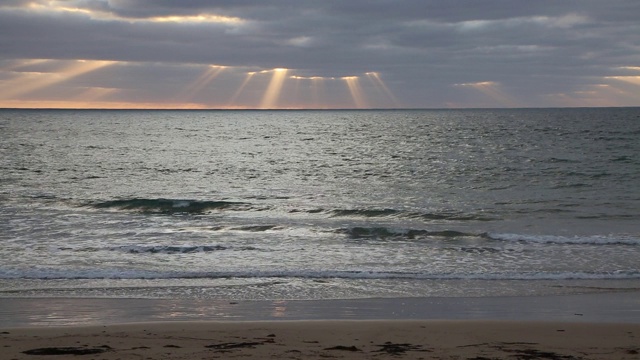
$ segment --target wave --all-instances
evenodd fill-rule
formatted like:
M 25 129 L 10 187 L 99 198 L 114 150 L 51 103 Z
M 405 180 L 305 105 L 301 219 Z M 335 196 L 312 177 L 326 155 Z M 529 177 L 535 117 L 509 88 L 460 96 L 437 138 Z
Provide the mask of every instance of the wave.
M 180 199 L 168 199 L 160 198 L 156 199 L 138 198 L 133 198 L 91 203 L 87 205 L 96 209 L 112 209 L 134 211 L 143 213 L 160 214 L 201 214 L 216 210 L 246 210 L 251 208 L 251 204 L 241 202 L 219 201 L 207 201 Z
M 489 239 L 498 241 L 519 242 L 550 244 L 575 244 L 598 245 L 640 245 L 640 238 L 638 237 L 628 235 L 604 236 L 600 235 L 584 236 L 573 236 L 541 235 L 530 235 L 507 233 L 486 233 L 482 235 Z
M 248 225 L 246 226 L 234 227 L 230 227 L 229 230 L 236 231 L 258 232 L 264 232 L 272 230 L 281 230 L 285 228 L 283 226 L 275 225 Z
M 253 211 L 258 212 L 270 210 L 278 210 L 277 205 L 260 202 L 254 202 L 219 200 L 206 200 L 163 198 L 127 198 L 102 201 L 78 202 L 67 199 L 60 199 L 42 196 L 35 199 L 42 200 L 54 200 L 78 206 L 102 210 L 126 211 L 147 214 L 205 214 L 216 211 Z M 411 211 L 388 208 L 289 208 L 285 211 L 291 214 L 297 213 L 320 214 L 333 218 L 390 218 L 429 221 L 493 221 L 500 219 L 486 214 L 468 213 L 451 210 L 428 212 Z M 254 196 L 245 198 L 260 201 L 278 199 L 289 199 L 289 197 L 282 196 L 270 198 Z
M 368 218 L 387 217 L 391 217 L 411 219 L 421 219 L 427 221 L 439 220 L 460 221 L 490 221 L 497 220 L 496 218 L 477 214 L 470 214 L 452 211 L 432 212 L 417 212 L 400 210 L 388 208 L 357 209 L 331 209 L 316 208 L 312 209 L 293 209 L 288 211 L 291 213 L 303 212 L 311 214 L 322 213 L 328 214 L 331 217 L 363 217 Z
M 260 250 L 257 248 L 248 246 L 246 247 L 232 247 L 220 245 L 186 245 L 182 246 L 170 245 L 151 245 L 147 246 L 137 245 L 130 245 L 126 246 L 121 246 L 108 249 L 114 251 L 121 251 L 133 254 L 144 254 L 148 253 L 155 254 L 177 254 L 200 253 L 204 253 L 229 250 L 242 251 L 247 251 Z
M 385 227 L 357 227 L 341 228 L 332 231 L 335 233 L 345 235 L 353 239 L 407 239 L 411 240 L 416 239 L 423 239 L 427 238 L 432 239 L 437 238 L 446 240 L 450 239 L 474 237 L 495 241 L 548 244 L 587 245 L 617 245 L 640 246 L 640 237 L 629 235 L 610 235 L 572 236 L 518 234 L 512 233 L 473 233 L 450 230 L 431 231 L 424 229 L 397 229 Z
M 402 211 L 391 209 L 335 209 L 333 210 L 325 211 L 333 216 L 338 217 L 347 217 L 351 216 L 368 217 L 380 217 L 397 216 L 402 214 Z
M 326 279 L 359 280 L 443 280 L 476 280 L 499 281 L 553 280 L 617 280 L 640 279 L 640 270 L 605 272 L 533 272 L 511 273 L 432 273 L 389 271 L 350 270 L 345 271 L 333 270 L 315 270 L 233 271 L 209 272 L 172 272 L 141 270 L 104 269 L 100 270 L 93 269 L 62 271 L 57 269 L 31 269 L 27 270 L 15 271 L 0 270 L 0 279 L 60 280 L 107 279 L 140 280 L 195 279 Z
M 479 235 L 450 230 L 436 231 L 431 231 L 420 229 L 393 229 L 385 227 L 352 227 L 350 228 L 343 228 L 335 230 L 335 233 L 347 235 L 348 237 L 356 239 L 361 238 L 403 238 L 412 239 L 430 237 L 452 238 L 465 237 L 474 237 Z
M 173 232 L 197 232 L 195 233 L 205 232 L 209 233 L 214 232 L 261 232 L 278 231 L 288 229 L 284 226 L 272 224 L 266 224 L 264 225 L 255 225 L 233 226 L 224 226 L 220 225 L 210 226 L 200 226 L 182 227 L 175 229 L 166 231 Z

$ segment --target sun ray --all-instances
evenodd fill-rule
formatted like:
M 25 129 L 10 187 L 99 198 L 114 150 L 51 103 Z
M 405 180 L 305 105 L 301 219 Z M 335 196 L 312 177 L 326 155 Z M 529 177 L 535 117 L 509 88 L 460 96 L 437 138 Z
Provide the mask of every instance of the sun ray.
M 354 103 L 357 108 L 363 108 L 367 107 L 359 81 L 359 76 L 348 76 L 340 78 L 345 81 L 347 85 L 353 99 Z
M 640 76 L 608 76 L 610 77 L 605 77 L 605 79 L 611 79 L 615 80 L 632 84 L 638 86 L 640 86 Z
M 640 97 L 634 93 L 624 90 L 608 84 L 599 83 L 601 84 L 593 84 L 585 85 L 578 90 L 568 93 L 554 93 L 545 95 L 558 106 L 567 107 L 604 107 L 627 106 L 626 104 L 637 102 Z
M 471 88 L 480 92 L 489 97 L 498 103 L 502 106 L 511 107 L 518 107 L 522 106 L 520 102 L 514 99 L 503 92 L 500 88 L 500 84 L 496 82 L 492 81 L 485 81 L 483 82 L 467 83 L 455 84 L 455 86 L 459 86 L 464 87 Z
M 296 80 L 295 85 L 295 94 L 297 103 L 304 103 L 317 109 L 322 107 L 321 94 L 324 94 L 324 81 L 329 78 L 318 76 L 302 76 L 294 75 L 289 78 Z
M 116 101 L 91 101 L 89 102 L 70 100 L 0 100 L 0 108 L 19 108 L 32 109 L 39 108 L 72 109 L 206 109 L 207 107 L 202 104 L 178 102 L 138 102 Z
M 32 92 L 76 77 L 116 63 L 113 61 L 77 60 L 68 67 L 56 73 L 45 73 L 31 72 L 23 73 L 17 78 L 4 83 L 3 86 L 4 90 L 0 90 L 0 98 L 6 99 L 27 94 Z
M 312 84 L 311 90 L 312 94 L 311 93 L 314 108 L 320 108 L 321 106 L 321 94 L 324 94 L 324 78 L 316 76 L 311 78 Z
M 244 80 L 238 89 L 232 97 L 229 102 L 228 106 L 235 106 L 235 103 L 247 85 L 256 73 L 257 72 L 248 72 Z
M 605 77 L 606 80 L 614 80 L 612 81 L 608 81 L 609 84 L 601 84 L 600 89 L 603 90 L 607 90 L 610 95 L 615 97 L 626 104 L 630 104 L 637 103 L 640 99 L 640 91 L 638 91 L 640 86 L 640 76 L 613 76 L 611 77 Z
M 304 102 L 304 96 L 301 96 L 301 92 L 305 89 L 303 87 L 301 91 L 302 84 L 301 86 L 301 83 L 302 79 L 300 77 L 292 76 L 290 78 L 295 80 L 294 83 L 293 100 L 293 104 L 299 105 L 300 103 Z
M 260 108 L 265 109 L 271 109 L 275 107 L 279 96 L 281 92 L 288 69 L 282 68 L 277 68 L 272 70 L 273 71 L 273 75 L 265 93 L 261 103 Z
M 185 87 L 185 88 L 179 95 L 180 98 L 187 99 L 191 99 L 205 87 L 215 79 L 226 67 L 225 66 L 211 65 L 205 70 L 201 76 Z
M 400 107 L 401 105 L 397 98 L 393 94 L 382 80 L 377 72 L 367 72 L 366 74 L 372 81 L 375 87 L 382 90 L 388 97 L 391 101 L 395 107 Z
M 8 65 L 2 68 L 0 68 L 0 71 L 12 71 L 32 65 L 34 65 L 42 63 L 49 61 L 50 60 L 42 59 L 20 59 L 22 60 L 17 60 L 13 61 Z

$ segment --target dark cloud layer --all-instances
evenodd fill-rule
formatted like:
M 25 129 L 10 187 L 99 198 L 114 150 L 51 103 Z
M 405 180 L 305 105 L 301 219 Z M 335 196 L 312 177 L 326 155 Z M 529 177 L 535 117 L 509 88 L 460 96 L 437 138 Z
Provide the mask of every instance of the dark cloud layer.
M 640 3 L 635 0 L 609 2 L 589 0 L 557 1 L 491 0 L 487 1 L 381 0 L 318 1 L 304 0 L 228 0 L 216 1 L 194 0 L 102 0 L 32 1 L 11 0 L 0 3 L 0 60 L 32 59 L 105 60 L 137 63 L 136 69 L 141 70 L 143 64 L 164 64 L 166 75 L 179 82 L 179 64 L 214 64 L 257 71 L 276 68 L 294 69 L 299 76 L 343 77 L 376 71 L 403 105 L 413 107 L 470 106 L 547 106 L 564 105 L 559 99 L 564 96 L 566 105 L 640 105 L 640 97 L 633 94 L 640 63 Z M 154 81 L 145 78 L 131 74 L 113 86 L 128 88 Z

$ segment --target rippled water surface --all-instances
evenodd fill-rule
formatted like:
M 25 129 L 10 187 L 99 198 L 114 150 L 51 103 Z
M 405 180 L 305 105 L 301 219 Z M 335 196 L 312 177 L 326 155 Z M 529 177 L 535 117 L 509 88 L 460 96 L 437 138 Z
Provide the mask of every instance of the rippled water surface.
M 534 295 L 640 287 L 640 109 L 429 110 L 385 111 L 118 111 L 0 110 L 0 296 L 69 296 L 245 299 L 301 299 L 430 296 Z

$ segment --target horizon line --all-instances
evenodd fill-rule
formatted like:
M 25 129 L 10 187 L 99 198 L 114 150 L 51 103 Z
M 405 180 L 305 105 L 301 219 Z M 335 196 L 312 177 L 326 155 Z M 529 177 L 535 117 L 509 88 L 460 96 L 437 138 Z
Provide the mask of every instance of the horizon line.
M 0 107 L 0 111 L 5 110 L 65 110 L 112 111 L 260 111 L 264 112 L 273 111 L 391 111 L 414 110 L 507 110 L 530 109 L 596 109 L 600 108 L 604 109 L 615 108 L 640 108 L 640 104 L 631 106 L 549 106 L 505 107 L 410 107 L 388 108 L 266 108 L 178 108 L 134 108 L 136 107 L 128 108 L 101 108 L 97 107 L 93 108 L 87 108 L 81 107 L 77 108 L 71 107 Z

